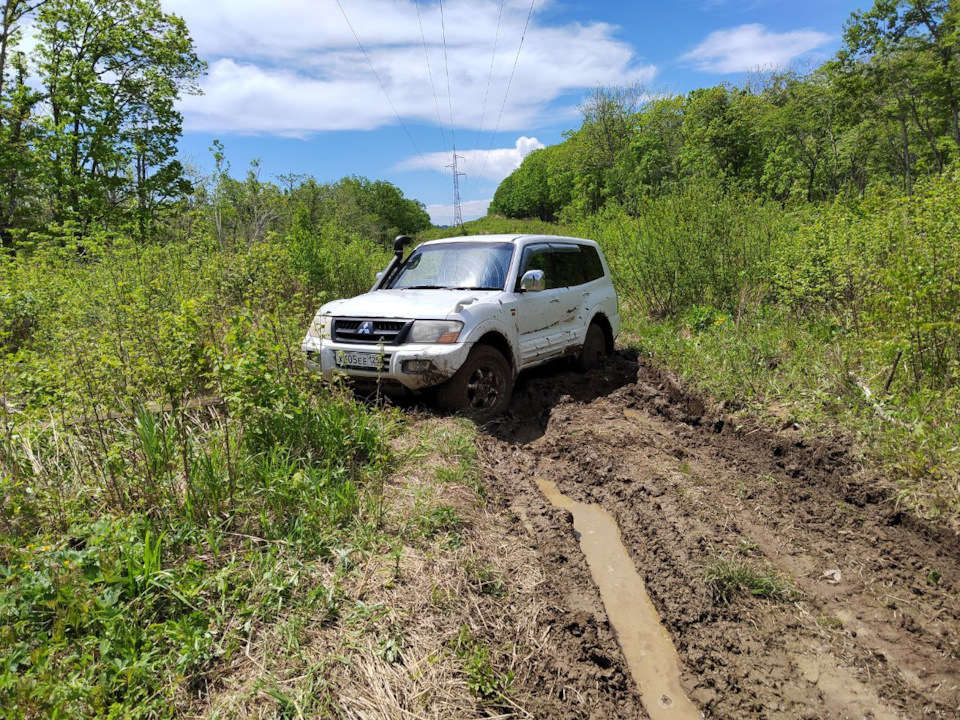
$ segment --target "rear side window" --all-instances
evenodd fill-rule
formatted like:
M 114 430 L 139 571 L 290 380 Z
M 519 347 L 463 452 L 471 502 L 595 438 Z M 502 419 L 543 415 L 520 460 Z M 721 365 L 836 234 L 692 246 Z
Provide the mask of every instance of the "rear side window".
M 581 246 L 582 255 L 586 276 L 586 282 L 591 282 L 603 278 L 605 274 L 603 266 L 597 249 L 591 246 Z
M 553 245 L 552 250 L 553 262 L 556 275 L 555 287 L 572 287 L 580 285 L 586 282 L 584 255 L 581 251 L 581 247 L 577 245 Z

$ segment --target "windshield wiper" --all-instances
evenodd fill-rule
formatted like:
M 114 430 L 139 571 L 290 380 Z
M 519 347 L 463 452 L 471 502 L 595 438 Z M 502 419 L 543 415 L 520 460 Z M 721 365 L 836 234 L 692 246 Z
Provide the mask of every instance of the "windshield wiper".
M 503 289 L 501 287 L 469 286 L 458 286 L 454 287 L 433 285 L 416 285 L 394 289 L 407 290 L 438 289 L 460 291 L 498 291 Z

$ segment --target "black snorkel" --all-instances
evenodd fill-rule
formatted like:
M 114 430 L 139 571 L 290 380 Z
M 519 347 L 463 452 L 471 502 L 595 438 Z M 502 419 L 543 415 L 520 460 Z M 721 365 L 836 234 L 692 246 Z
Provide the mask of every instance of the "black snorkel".
M 371 292 L 388 287 L 400 269 L 403 265 L 405 248 L 413 244 L 413 240 L 411 237 L 404 235 L 398 235 L 394 242 L 394 255 L 387 267 L 383 272 L 379 274 Z

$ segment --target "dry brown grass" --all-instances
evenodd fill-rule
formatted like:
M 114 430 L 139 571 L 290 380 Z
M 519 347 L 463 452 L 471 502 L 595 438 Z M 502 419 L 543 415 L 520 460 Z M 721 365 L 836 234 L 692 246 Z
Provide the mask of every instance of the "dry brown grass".
M 449 419 L 415 418 L 397 449 L 408 458 L 385 488 L 385 517 L 375 551 L 363 557 L 354 552 L 349 571 L 330 562 L 318 562 L 313 576 L 303 581 L 339 587 L 342 598 L 336 620 L 308 616 L 295 606 L 284 612 L 273 625 L 254 629 L 243 655 L 230 660 L 197 716 L 214 718 L 341 717 L 362 720 L 395 720 L 484 717 L 532 717 L 523 707 L 526 686 L 532 686 L 539 671 L 536 658 L 550 655 L 551 628 L 540 621 L 547 604 L 543 597 L 544 575 L 535 550 L 517 539 L 514 520 L 504 511 L 487 504 L 475 490 L 470 475 L 472 459 L 460 452 L 473 444 L 471 427 Z M 446 508 L 439 517 L 456 520 L 440 530 L 420 519 L 439 509 Z M 491 693 L 477 689 L 478 677 L 498 678 L 500 683 Z

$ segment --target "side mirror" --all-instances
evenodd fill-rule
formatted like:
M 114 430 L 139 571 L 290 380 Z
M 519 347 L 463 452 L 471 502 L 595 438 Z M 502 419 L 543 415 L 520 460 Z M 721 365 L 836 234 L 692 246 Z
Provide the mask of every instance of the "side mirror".
M 523 274 L 520 283 L 520 288 L 521 292 L 539 292 L 546 289 L 545 273 L 541 270 L 530 270 Z

